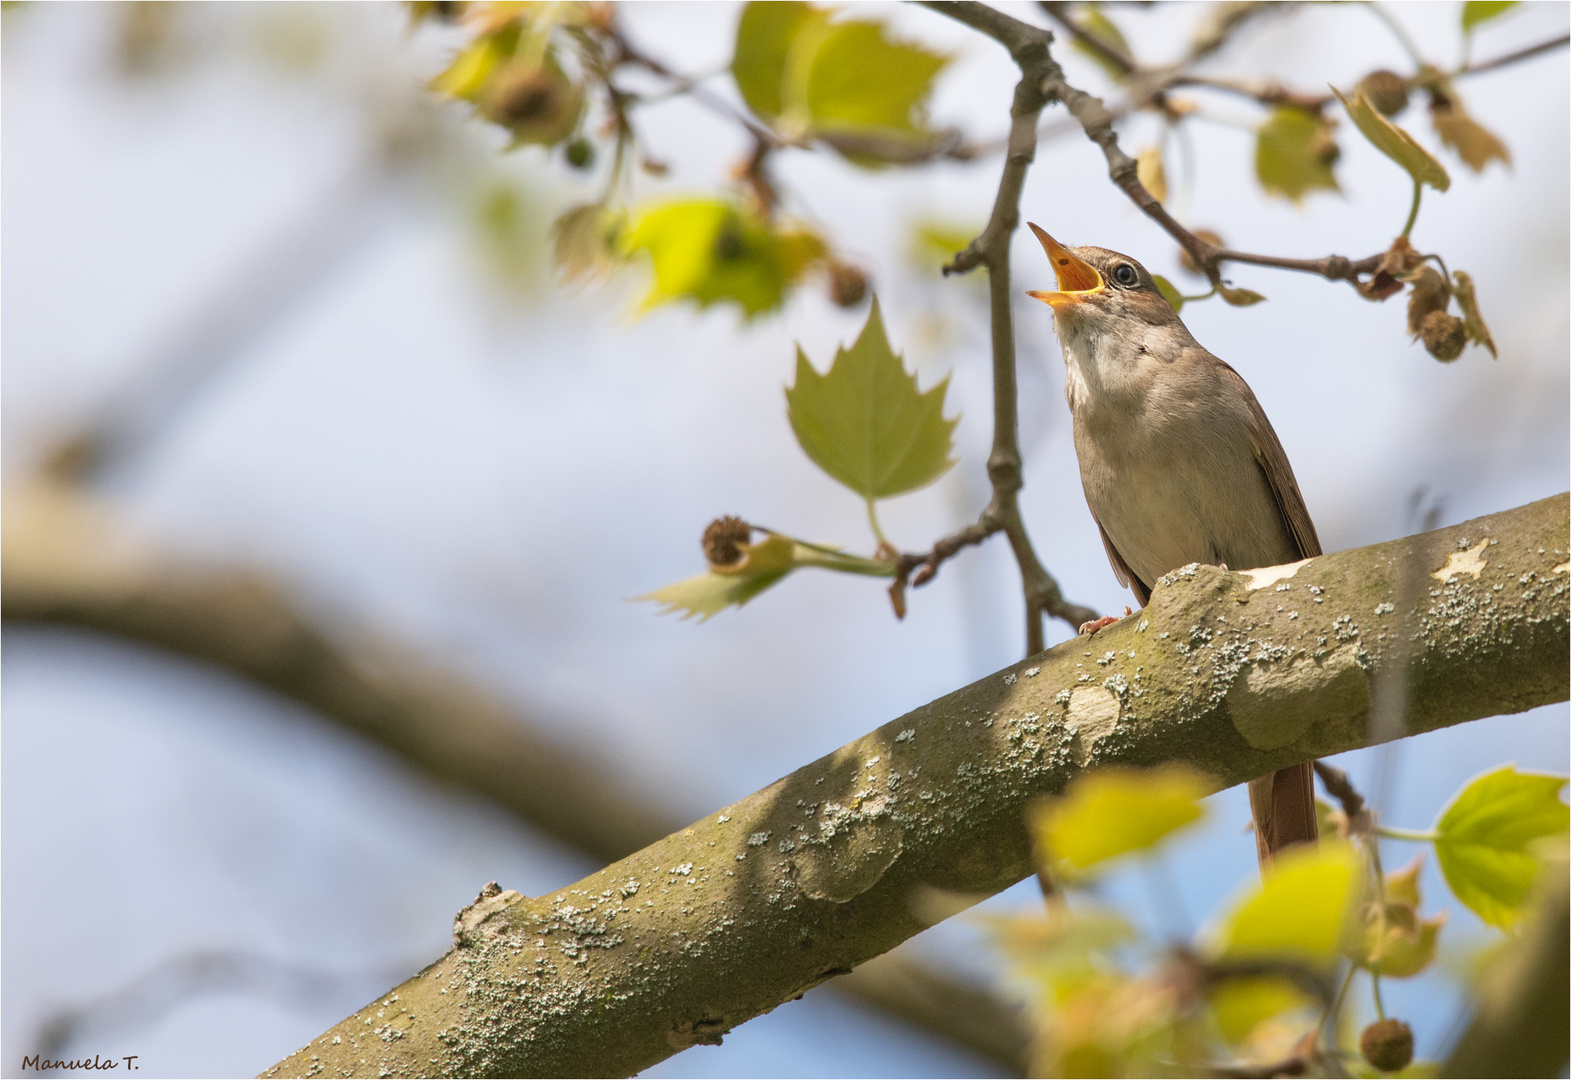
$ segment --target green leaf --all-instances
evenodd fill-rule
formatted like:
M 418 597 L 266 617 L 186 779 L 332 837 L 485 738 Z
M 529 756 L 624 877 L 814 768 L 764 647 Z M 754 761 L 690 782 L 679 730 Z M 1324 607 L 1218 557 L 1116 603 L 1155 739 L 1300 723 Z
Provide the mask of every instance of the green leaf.
M 1093 908 L 1073 911 L 1059 904 L 1050 917 L 1010 915 L 981 915 L 996 945 L 1020 974 L 1036 983 L 1045 1001 L 1060 1002 L 1100 974 L 1115 970 L 1109 953 L 1137 937 L 1133 928 L 1122 916 L 1110 910 Z
M 1513 929 L 1520 919 L 1543 861 L 1534 849 L 1535 842 L 1567 832 L 1571 814 L 1558 795 L 1567 782 L 1566 777 L 1518 772 L 1511 764 L 1480 775 L 1463 788 L 1441 814 L 1434 827 L 1436 853 L 1440 868 L 1453 893 L 1485 922 L 1502 929 Z
M 1130 56 L 1130 50 L 1126 39 L 1119 29 L 1095 3 L 1083 6 L 1075 17 L 1076 25 L 1103 43 L 1116 49 L 1125 56 Z M 1071 49 L 1087 57 L 1097 64 L 1115 81 L 1125 81 L 1129 73 L 1120 65 L 1077 37 L 1071 41 Z
M 692 299 L 704 308 L 723 301 L 737 304 L 748 318 L 780 306 L 787 290 L 813 260 L 804 230 L 774 232 L 762 218 L 736 205 L 720 199 L 691 199 L 659 203 L 640 212 L 623 235 L 626 252 L 644 250 L 650 254 L 655 280 L 639 307 L 641 312 L 678 298 Z
M 745 6 L 738 24 L 731 71 L 744 101 L 755 114 L 766 121 L 772 121 L 784 110 L 783 91 L 788 57 L 795 41 L 804 29 L 814 30 L 826 23 L 831 13 L 794 0 L 755 0 Z
M 880 128 L 914 131 L 925 127 L 925 102 L 935 77 L 950 58 L 917 45 L 892 41 L 881 24 L 852 21 L 831 26 L 817 45 L 807 75 L 804 99 L 816 130 Z
M 729 606 L 741 606 L 785 577 L 788 570 L 775 573 L 754 576 L 708 573 L 680 581 L 634 599 L 655 602 L 661 606 L 660 614 L 679 612 L 684 620 L 696 615 L 702 623 Z
M 965 250 L 982 231 L 983 225 L 971 226 L 948 221 L 924 219 L 912 223 L 908 247 L 908 256 L 913 264 L 923 269 L 935 270 L 951 262 L 957 254 Z
M 1467 0 L 1462 9 L 1461 24 L 1464 33 L 1470 33 L 1479 25 L 1495 18 L 1517 5 L 1518 0 Z
M 1247 289 L 1222 286 L 1218 288 L 1218 293 L 1225 302 L 1233 306 L 1244 307 L 1254 305 L 1267 299 L 1261 294 Z
M 506 27 L 497 33 L 480 35 L 457 55 L 447 69 L 433 79 L 430 84 L 432 90 L 472 102 L 478 102 L 482 92 L 498 64 L 516 48 L 521 29 L 515 24 Z
M 1312 1008 L 1316 1001 L 1283 976 L 1253 976 L 1225 979 L 1207 991 L 1207 999 L 1223 1038 L 1235 1046 L 1245 1042 L 1258 1025 L 1283 1014 Z
M 1203 812 L 1199 801 L 1215 789 L 1201 774 L 1179 764 L 1147 770 L 1109 768 L 1092 771 L 1073 781 L 1062 796 L 1038 803 L 1031 813 L 1031 830 L 1039 853 L 1056 872 L 1072 880 L 1085 877 L 1091 868 L 1124 854 L 1149 849 L 1176 830 L 1198 820 Z
M 827 374 L 819 375 L 798 346 L 795 385 L 786 389 L 790 422 L 798 440 L 809 457 L 833 478 L 870 500 L 902 494 L 931 484 L 952 467 L 953 430 L 958 419 L 945 419 L 942 414 L 948 376 L 924 393 L 889 345 L 876 295 L 864 328 L 851 349 L 840 348 Z
M 1275 959 L 1327 967 L 1335 962 L 1349 927 L 1350 908 L 1359 891 L 1360 859 L 1348 843 L 1335 841 L 1284 849 L 1264 873 L 1262 883 L 1233 908 L 1231 913 L 1215 932 L 1209 950 L 1224 959 Z
M 1176 312 L 1181 311 L 1186 299 L 1171 282 L 1162 275 L 1153 275 L 1153 280 L 1162 296 L 1166 299 Z
M 1488 349 L 1492 356 L 1498 358 L 1497 348 L 1478 308 L 1475 287 L 1470 275 L 1463 271 L 1458 270 L 1453 273 L 1453 293 L 1461 311 L 1468 337 L 1475 343 Z
M 1320 114 L 1289 106 L 1279 106 L 1258 131 L 1255 162 L 1257 178 L 1265 191 L 1297 202 L 1313 189 L 1340 191 L 1332 168 L 1341 153 L 1331 133 L 1330 123 Z
M 1425 184 L 1443 193 L 1449 188 L 1450 180 L 1444 168 L 1411 134 L 1382 115 L 1361 92 L 1355 92 L 1351 100 L 1333 87 L 1333 92 L 1342 103 L 1357 127 L 1374 146 L 1406 170 L 1416 183 Z

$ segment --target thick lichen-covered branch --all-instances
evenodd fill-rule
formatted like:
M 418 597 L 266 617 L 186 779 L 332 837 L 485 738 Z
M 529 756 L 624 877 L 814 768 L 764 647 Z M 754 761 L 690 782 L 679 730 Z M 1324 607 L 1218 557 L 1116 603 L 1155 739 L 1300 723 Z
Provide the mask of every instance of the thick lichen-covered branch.
M 653 792 L 641 795 L 632 780 L 544 735 L 539 719 L 405 646 L 394 646 L 370 632 L 315 614 L 283 583 L 255 571 L 213 566 L 134 545 L 116 515 L 73 484 L 48 478 L 8 485 L 5 503 L 3 617 L 8 622 L 72 626 L 140 642 L 208 663 L 302 703 L 325 720 L 341 724 L 399 753 L 408 762 L 443 781 L 495 801 L 554 839 L 608 864 L 655 841 L 683 825 Z M 888 956 L 835 983 L 835 989 L 1020 1073 L 1025 1069 L 1026 1030 L 1015 1005 L 909 957 Z
M 549 897 L 490 892 L 457 916 L 453 950 L 264 1075 L 630 1075 L 685 1047 L 705 1043 L 923 930 L 931 890 L 988 895 L 1032 872 L 1023 808 L 1089 767 L 1186 761 L 1229 786 L 1298 762 L 1370 745 L 1370 686 L 1389 663 L 1401 663 L 1409 681 L 1406 735 L 1567 699 L 1570 639 L 1568 501 L 1564 495 L 1436 532 L 1278 567 L 1239 573 L 1194 564 L 1161 578 L 1147 608 L 1089 640 L 1075 639 L 902 716 L 768 787 Z M 1416 562 L 1426 588 L 1404 591 L 1403 580 Z

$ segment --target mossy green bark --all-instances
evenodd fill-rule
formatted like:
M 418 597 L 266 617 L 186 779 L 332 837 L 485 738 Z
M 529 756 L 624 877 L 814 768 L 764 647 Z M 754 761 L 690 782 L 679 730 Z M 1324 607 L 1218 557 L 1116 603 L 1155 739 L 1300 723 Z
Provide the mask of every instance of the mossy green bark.
M 924 928 L 915 899 L 927 888 L 991 894 L 1032 872 L 1021 813 L 1031 799 L 1059 791 L 1078 771 L 1098 765 L 1188 761 L 1229 786 L 1309 758 L 1568 698 L 1568 498 L 1560 496 L 1430 534 L 1320 557 L 1294 567 L 1236 573 L 1194 565 L 1163 578 L 1146 609 L 1089 639 L 1072 640 L 915 710 L 764 789 L 549 897 L 491 896 L 459 914 L 453 949 L 437 962 L 268 1071 L 264 1076 L 628 1076 L 689 1045 L 718 1042 L 724 1032 L 891 948 Z

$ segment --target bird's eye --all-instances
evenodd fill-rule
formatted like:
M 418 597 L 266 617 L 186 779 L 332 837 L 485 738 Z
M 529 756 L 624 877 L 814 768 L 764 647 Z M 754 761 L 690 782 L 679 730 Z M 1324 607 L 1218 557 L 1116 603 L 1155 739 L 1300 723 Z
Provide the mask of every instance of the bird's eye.
M 1125 286 L 1134 286 L 1138 280 L 1138 274 L 1134 267 L 1129 264 L 1120 264 L 1113 271 L 1113 278 L 1119 284 Z

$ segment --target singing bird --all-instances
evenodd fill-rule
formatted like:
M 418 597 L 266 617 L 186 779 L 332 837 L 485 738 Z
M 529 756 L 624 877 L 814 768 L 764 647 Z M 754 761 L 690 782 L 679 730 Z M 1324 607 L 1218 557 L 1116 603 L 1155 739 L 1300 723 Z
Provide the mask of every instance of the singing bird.
M 1145 604 L 1158 577 L 1192 562 L 1244 570 L 1293 562 L 1321 554 L 1319 541 L 1283 448 L 1255 396 L 1238 372 L 1198 344 L 1145 268 L 1132 258 L 1098 247 L 1065 248 L 1035 224 L 1029 224 L 1051 260 L 1059 290 L 1027 294 L 1049 304 L 1066 363 L 1066 389 L 1083 489 L 1116 577 Z M 1308 762 L 1250 782 L 1249 794 L 1262 866 L 1282 847 L 1317 839 L 1312 767 Z M 1092 634 L 1112 619 L 1081 627 Z

